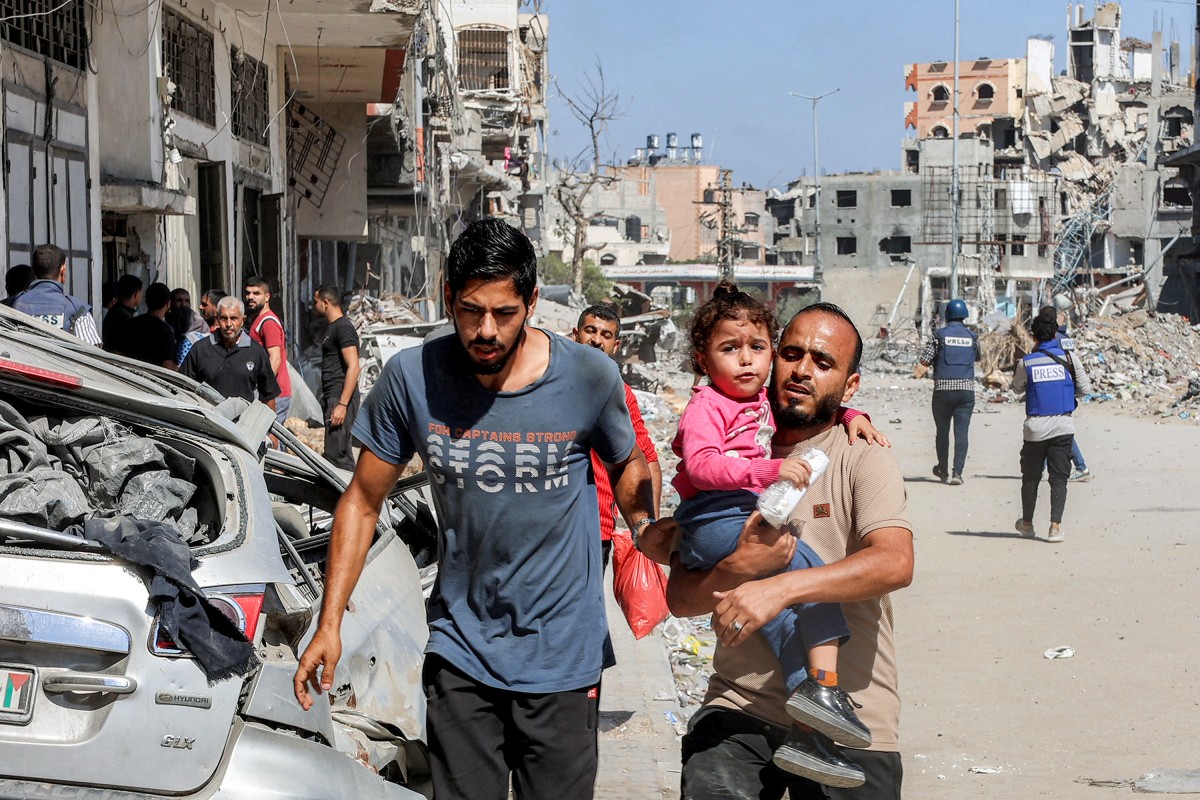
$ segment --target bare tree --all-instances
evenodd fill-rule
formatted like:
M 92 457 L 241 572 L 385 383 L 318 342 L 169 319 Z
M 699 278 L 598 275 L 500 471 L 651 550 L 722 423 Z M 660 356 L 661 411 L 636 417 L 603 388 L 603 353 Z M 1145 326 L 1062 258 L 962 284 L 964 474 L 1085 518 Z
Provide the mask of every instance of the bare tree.
M 573 245 L 571 265 L 572 289 L 578 296 L 583 294 L 583 265 L 587 253 L 599 247 L 588 243 L 589 218 L 584 211 L 586 200 L 596 186 L 606 186 L 620 179 L 615 173 L 603 174 L 604 164 L 601 157 L 601 140 L 610 122 L 621 117 L 619 94 L 606 86 L 602 65 L 597 59 L 594 73 L 585 73 L 581 90 L 573 95 L 563 91 L 556 80 L 555 86 L 574 117 L 588 132 L 591 144 L 568 161 L 555 160 L 559 178 L 554 188 L 555 196 L 569 219 Z

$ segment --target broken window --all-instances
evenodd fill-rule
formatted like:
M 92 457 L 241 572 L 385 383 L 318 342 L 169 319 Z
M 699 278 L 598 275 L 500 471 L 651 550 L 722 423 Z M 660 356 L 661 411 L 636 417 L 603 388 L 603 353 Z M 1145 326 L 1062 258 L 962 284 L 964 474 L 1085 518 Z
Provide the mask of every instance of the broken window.
M 931 131 L 933 138 L 942 139 L 949 138 L 950 134 L 949 130 L 944 125 L 936 125 Z
M 744 216 L 744 224 L 747 230 L 752 231 L 757 231 L 759 228 L 759 224 L 760 218 L 758 214 L 754 213 L 746 213 Z
M 1163 205 L 1170 206 L 1192 206 L 1192 201 L 1190 193 L 1185 185 L 1169 184 L 1163 186 L 1162 201 Z
M 600 256 L 600 265 L 615 265 L 617 261 L 616 255 L 610 253 L 606 253 Z
M 269 76 L 266 65 L 233 46 L 231 50 L 231 96 L 233 105 L 230 123 L 232 132 L 235 137 L 265 144 L 267 140 L 267 130 L 270 121 Z
M 171 105 L 173 109 L 210 125 L 215 124 L 214 47 L 212 35 L 189 20 L 169 10 L 163 10 L 163 63 L 166 76 L 177 85 Z
M 509 31 L 476 28 L 457 31 L 457 38 L 460 88 L 469 91 L 484 91 L 510 88 L 509 75 Z
M 914 149 L 906 150 L 906 167 L 909 172 L 914 173 L 919 173 L 920 155 L 919 151 Z
M 1012 256 L 1025 256 L 1025 244 L 1026 236 L 1022 234 L 1013 234 L 1010 252 Z
M 911 236 L 897 235 L 893 235 L 880 240 L 879 247 L 881 252 L 890 255 L 897 255 L 908 254 L 912 252 L 912 241 Z
M 891 192 L 891 207 L 908 207 L 912 205 L 912 194 L 910 189 L 893 189 Z
M 989 102 L 993 100 L 995 96 L 995 88 L 989 83 L 981 83 L 977 88 L 977 96 L 980 101 Z
M 857 208 L 857 190 L 837 190 L 836 202 L 837 208 Z
M 837 255 L 856 255 L 857 245 L 856 237 L 849 236 L 847 237 L 837 237 L 836 241 Z
M 950 97 L 950 91 L 944 84 L 938 84 L 933 89 L 931 93 L 932 101 L 935 103 L 944 103 L 949 101 Z
M 81 71 L 86 63 L 87 37 L 84 18 L 85 3 L 81 0 L 68 0 L 62 3 L 50 0 L 0 0 L 0 38 L 14 45 Z

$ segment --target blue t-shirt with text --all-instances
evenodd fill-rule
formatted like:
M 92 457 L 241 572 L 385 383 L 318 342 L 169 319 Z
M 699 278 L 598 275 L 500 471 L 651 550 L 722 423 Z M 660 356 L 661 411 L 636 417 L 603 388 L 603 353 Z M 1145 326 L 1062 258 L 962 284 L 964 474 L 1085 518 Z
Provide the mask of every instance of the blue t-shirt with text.
M 441 527 L 438 576 L 429 603 L 430 640 L 427 649 L 484 685 L 530 693 L 566 691 L 596 684 L 603 668 L 613 663 L 603 601 L 598 504 L 588 451 L 594 449 L 605 462 L 621 462 L 636 445 L 617 365 L 601 351 L 546 333 L 550 340 L 550 363 L 540 379 L 516 392 L 494 392 L 481 386 L 456 335 L 445 336 L 393 356 L 368 396 L 353 427 L 353 435 L 383 461 L 406 464 L 415 452 L 424 461 Z

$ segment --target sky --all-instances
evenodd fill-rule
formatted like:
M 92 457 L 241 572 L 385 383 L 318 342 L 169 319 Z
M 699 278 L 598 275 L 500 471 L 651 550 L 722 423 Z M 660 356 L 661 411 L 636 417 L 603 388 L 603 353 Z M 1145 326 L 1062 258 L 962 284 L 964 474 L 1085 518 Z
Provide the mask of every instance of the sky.
M 705 161 L 733 169 L 733 184 L 748 183 L 759 188 L 781 187 L 798 176 L 813 173 L 812 102 L 789 96 L 789 92 L 816 96 L 837 88 L 838 92 L 818 102 L 820 166 L 822 173 L 900 169 L 904 103 L 916 97 L 904 89 L 904 64 L 954 59 L 954 0 L 840 0 L 752 0 L 745 2 L 622 0 L 526 0 L 548 16 L 550 74 L 557 84 L 550 87 L 549 149 L 552 159 L 573 158 L 588 145 L 586 129 L 572 117 L 561 96 L 579 96 L 585 77 L 602 67 L 606 85 L 620 95 L 621 117 L 609 125 L 601 154 L 622 164 L 655 132 L 664 147 L 666 132 L 677 132 L 682 147 L 694 131 L 704 135 Z M 1056 73 L 1065 69 L 1067 3 L 1054 0 L 960 0 L 960 59 L 1025 57 L 1025 41 L 1029 36 L 1053 37 Z M 1122 4 L 1121 35 L 1150 41 L 1154 30 L 1163 30 L 1164 46 L 1173 39 L 1181 43 L 1183 64 L 1188 63 L 1196 20 L 1193 0 L 1126 0 Z M 1085 3 L 1084 18 L 1092 18 L 1093 2 Z

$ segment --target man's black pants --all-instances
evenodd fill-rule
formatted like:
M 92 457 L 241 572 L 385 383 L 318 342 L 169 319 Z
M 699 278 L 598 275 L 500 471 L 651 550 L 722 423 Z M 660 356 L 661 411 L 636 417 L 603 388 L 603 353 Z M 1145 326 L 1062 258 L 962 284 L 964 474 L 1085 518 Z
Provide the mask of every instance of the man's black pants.
M 597 771 L 599 686 L 548 694 L 527 694 L 489 687 L 473 680 L 436 655 L 427 655 L 422 677 L 427 701 L 427 723 L 434 796 L 456 800 L 507 800 L 510 775 L 516 800 L 591 800 Z
M 1022 519 L 1032 523 L 1037 501 L 1037 496 L 1044 464 L 1047 468 L 1051 492 L 1051 509 L 1050 518 L 1052 523 L 1061 523 L 1067 495 L 1067 483 L 1070 473 L 1073 433 L 1039 441 L 1024 441 L 1020 456 L 1022 483 L 1021 493 L 1022 505 Z
M 783 743 L 788 731 L 784 728 L 760 721 L 740 711 L 709 707 L 700 710 L 692 719 L 682 745 L 682 800 L 780 800 L 786 791 L 790 800 L 900 800 L 903 771 L 900 753 L 862 750 L 844 748 L 847 757 L 861 766 L 866 774 L 866 784 L 853 789 L 838 789 L 821 785 L 779 769 L 772 764 L 772 754 Z
M 352 446 L 353 442 L 351 430 L 360 406 L 360 396 L 356 390 L 347 408 L 343 425 L 331 427 L 330 421 L 333 410 L 340 401 L 340 396 L 324 397 L 325 440 L 323 454 L 333 465 L 352 472 L 355 468 Z

